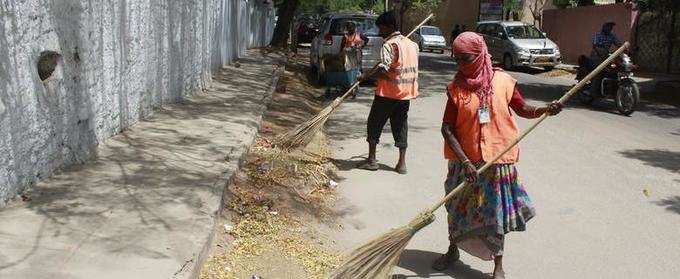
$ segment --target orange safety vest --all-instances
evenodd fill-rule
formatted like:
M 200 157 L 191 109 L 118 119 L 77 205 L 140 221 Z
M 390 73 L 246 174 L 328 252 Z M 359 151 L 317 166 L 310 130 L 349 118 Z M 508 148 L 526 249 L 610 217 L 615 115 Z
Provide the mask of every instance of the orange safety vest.
M 348 35 L 344 35 L 345 43 L 345 47 L 361 47 L 364 43 L 364 42 L 358 32 L 354 32 L 356 33 L 352 36 Z
M 375 95 L 391 99 L 402 100 L 407 100 L 416 98 L 418 94 L 418 45 L 404 36 L 399 35 L 389 39 L 385 43 L 392 47 L 394 57 L 387 73 L 387 77 L 378 79 L 376 91 Z
M 506 73 L 501 71 L 496 71 L 492 80 L 493 96 L 490 107 L 491 121 L 485 124 L 479 124 L 478 110 L 480 106 L 480 101 L 476 94 L 464 91 L 454 86 L 449 86 L 450 97 L 457 108 L 457 118 L 450 123 L 455 123 L 453 131 L 468 159 L 474 162 L 484 161 L 488 162 L 498 155 L 518 137 L 518 128 L 509 106 L 515 88 L 516 80 Z M 520 149 L 516 146 L 499 159 L 496 163 L 514 163 L 518 161 Z M 455 154 L 445 141 L 445 158 L 449 160 L 457 160 Z

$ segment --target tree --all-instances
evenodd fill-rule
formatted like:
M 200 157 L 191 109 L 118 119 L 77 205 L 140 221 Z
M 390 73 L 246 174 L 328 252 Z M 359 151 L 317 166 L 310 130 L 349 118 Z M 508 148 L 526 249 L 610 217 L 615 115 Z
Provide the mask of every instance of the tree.
M 281 0 L 278 4 L 278 17 L 270 45 L 272 46 L 284 48 L 287 47 L 289 36 L 289 32 L 296 12 L 299 5 L 299 0 Z
M 503 16 L 505 20 L 516 20 L 519 18 L 521 18 L 521 14 L 523 9 L 522 4 L 520 0 L 504 0 L 503 3 Z
M 577 0 L 576 2 L 577 6 L 591 6 L 595 5 L 595 4 L 594 0 Z
M 534 21 L 534 25 L 540 27 L 542 26 L 543 16 L 543 11 L 545 6 L 547 2 L 547 0 L 531 0 L 531 3 L 529 3 L 529 8 L 532 14 L 532 15 Z

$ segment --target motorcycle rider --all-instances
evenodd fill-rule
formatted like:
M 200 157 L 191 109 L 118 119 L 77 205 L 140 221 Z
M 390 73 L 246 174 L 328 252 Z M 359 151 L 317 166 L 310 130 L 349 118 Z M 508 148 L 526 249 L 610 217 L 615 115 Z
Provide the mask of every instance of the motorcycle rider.
M 608 21 L 603 24 L 600 32 L 595 33 L 592 38 L 592 48 L 590 56 L 591 63 L 588 66 L 591 71 L 606 59 L 609 55 L 613 47 L 617 48 L 621 46 L 621 42 L 613 32 L 614 26 L 616 25 L 613 21 Z M 606 72 L 604 71 L 592 80 L 592 85 L 593 93 L 599 93 L 601 82 Z

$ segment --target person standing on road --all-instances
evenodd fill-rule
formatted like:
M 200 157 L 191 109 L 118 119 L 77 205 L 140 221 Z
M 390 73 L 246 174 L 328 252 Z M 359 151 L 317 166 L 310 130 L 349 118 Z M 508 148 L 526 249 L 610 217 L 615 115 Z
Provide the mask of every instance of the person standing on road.
M 374 98 L 367 122 L 367 140 L 369 147 L 368 159 L 360 164 L 359 168 L 375 171 L 379 168 L 376 157 L 376 149 L 384 126 L 389 118 L 393 137 L 395 141 L 395 146 L 399 148 L 399 159 L 394 171 L 402 174 L 407 174 L 406 161 L 407 138 L 408 128 L 408 113 L 410 106 L 410 100 L 418 97 L 418 44 L 401 35 L 397 28 L 396 19 L 392 11 L 381 14 L 376 21 L 380 35 L 385 39 L 381 52 L 381 60 L 375 72 L 377 76 L 377 86 Z M 359 78 L 363 80 L 373 73 L 366 73 Z
M 343 37 L 341 43 L 341 50 L 347 58 L 352 69 L 345 69 L 351 71 L 357 73 L 361 72 L 362 67 L 362 50 L 364 46 L 368 43 L 368 37 L 361 33 L 356 31 L 356 23 L 349 21 L 346 27 L 347 33 Z M 357 87 L 352 94 L 352 98 L 355 99 L 359 90 L 359 87 Z M 353 84 L 356 80 L 357 74 L 353 74 L 351 82 Z
M 515 164 L 518 160 L 519 150 L 516 146 L 512 149 L 485 172 L 478 175 L 477 169 L 500 153 L 518 137 L 518 128 L 510 109 L 523 118 L 537 118 L 546 112 L 550 115 L 555 115 L 561 111 L 562 106 L 558 101 L 544 107 L 534 107 L 525 103 L 516 85 L 516 80 L 502 70 L 493 68 L 486 44 L 481 36 L 472 32 L 464 32 L 454 41 L 452 50 L 459 66 L 459 70 L 447 88 L 448 99 L 443 119 L 442 132 L 445 142 L 444 156 L 448 160 L 448 171 L 444 189 L 447 194 L 465 179 L 472 184 L 446 204 L 450 245 L 447 252 L 433 263 L 433 268 L 440 271 L 446 269 L 459 259 L 459 248 L 476 257 L 495 262 L 494 278 L 504 278 L 502 259 L 504 248 L 504 235 L 512 231 L 524 231 L 527 223 L 535 213 L 531 200 L 521 183 Z

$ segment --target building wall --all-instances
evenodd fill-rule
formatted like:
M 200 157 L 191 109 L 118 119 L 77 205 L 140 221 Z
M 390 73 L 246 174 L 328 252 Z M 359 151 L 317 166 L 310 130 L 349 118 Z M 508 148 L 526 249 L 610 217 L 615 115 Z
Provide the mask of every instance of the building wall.
M 0 207 L 9 199 L 39 180 L 49 177 L 55 170 L 84 162 L 96 154 L 96 146 L 103 140 L 126 129 L 152 113 L 153 109 L 165 104 L 179 101 L 186 96 L 210 86 L 212 70 L 230 62 L 247 48 L 266 44 L 273 30 L 274 10 L 255 1 L 237 0 L 30 0 L 22 1 L 0 0 Z M 54 51 L 61 55 L 54 73 L 43 82 L 38 75 L 37 63 L 43 51 Z
M 467 25 L 468 31 L 473 31 L 476 27 L 476 23 L 478 19 L 479 9 L 479 0 L 450 0 L 446 1 L 443 1 L 436 14 L 438 24 L 440 28 L 445 35 L 445 37 L 448 41 L 451 32 L 456 24 Z
M 616 25 L 614 32 L 621 41 L 631 41 L 633 13 L 623 4 L 608 5 L 562 9 L 557 9 L 545 10 L 543 16 L 543 30 L 548 34 L 549 38 L 556 42 L 559 46 L 565 62 L 575 64 L 578 60 L 578 56 L 584 54 L 589 55 L 592 48 L 592 35 L 602 29 L 600 28 L 605 21 L 614 21 Z

